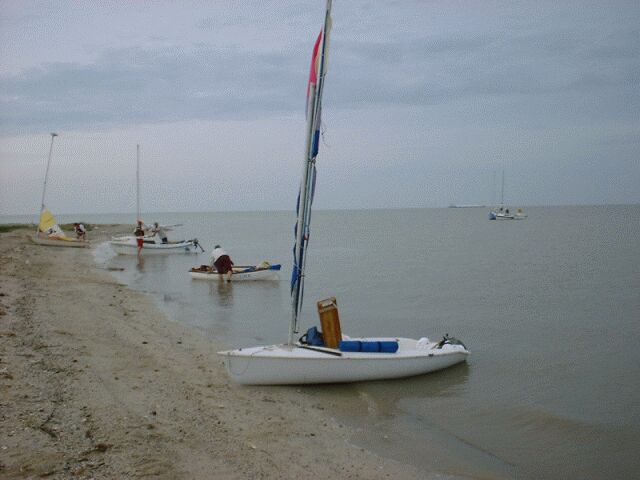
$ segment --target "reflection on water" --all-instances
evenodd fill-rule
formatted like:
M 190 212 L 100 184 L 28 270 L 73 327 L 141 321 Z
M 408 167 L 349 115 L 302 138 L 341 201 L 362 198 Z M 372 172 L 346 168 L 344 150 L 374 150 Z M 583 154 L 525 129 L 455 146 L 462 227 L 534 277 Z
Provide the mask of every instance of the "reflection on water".
M 485 449 L 482 444 L 474 445 L 458 434 L 456 428 L 447 425 L 450 412 L 440 421 L 438 411 L 430 411 L 429 406 L 434 399 L 445 400 L 459 397 L 465 389 L 473 369 L 466 362 L 426 375 L 402 379 L 359 383 L 312 386 L 306 388 L 305 392 L 330 410 L 337 420 L 353 428 L 356 432 L 353 442 L 380 455 L 413 465 L 428 472 L 440 472 L 463 477 L 511 478 L 514 474 L 514 467 L 506 460 Z M 426 412 L 416 413 L 412 407 L 417 404 L 425 406 Z
M 233 296 L 234 282 L 214 281 L 210 283 L 209 292 L 216 302 L 218 306 L 223 307 L 229 307 L 233 305 Z
M 396 380 L 314 386 L 309 387 L 304 391 L 323 405 L 332 406 L 331 411 L 341 423 L 347 424 L 357 432 L 352 440 L 362 447 L 399 461 L 411 464 L 427 471 L 445 471 L 451 475 L 472 476 L 487 476 L 493 478 L 509 478 L 513 472 L 511 464 L 478 446 L 469 444 L 464 438 L 458 436 L 453 430 L 437 423 L 437 411 L 430 415 L 418 415 L 410 408 L 413 403 L 428 405 L 435 398 L 444 399 L 457 397 L 463 392 L 472 370 L 466 362 L 426 375 Z
M 466 362 L 451 367 L 447 369 L 420 376 L 382 381 L 371 381 L 351 385 L 345 384 L 318 385 L 306 387 L 309 394 L 320 397 L 332 397 L 338 395 L 344 395 L 351 396 L 353 400 L 367 400 L 366 409 L 359 405 L 352 411 L 347 412 L 350 417 L 384 416 L 395 415 L 401 410 L 400 402 L 409 398 L 414 398 L 428 401 L 436 397 L 451 397 L 461 394 L 472 370 Z

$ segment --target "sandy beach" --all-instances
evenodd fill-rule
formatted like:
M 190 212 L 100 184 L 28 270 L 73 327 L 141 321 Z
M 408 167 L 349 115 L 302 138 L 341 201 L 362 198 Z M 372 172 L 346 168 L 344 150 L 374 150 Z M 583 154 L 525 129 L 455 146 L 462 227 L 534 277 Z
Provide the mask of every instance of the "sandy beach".
M 108 272 L 94 263 L 91 250 L 34 246 L 26 239 L 29 231 L 23 229 L 0 234 L 0 478 L 123 478 L 216 479 L 299 478 L 401 479 L 425 478 L 425 473 L 376 455 L 349 442 L 354 432 L 331 417 L 323 405 L 297 387 L 241 387 L 230 382 L 215 352 L 227 347 L 167 318 L 149 298 L 118 283 Z M 94 244 L 124 230 L 121 226 L 101 226 L 89 236 Z

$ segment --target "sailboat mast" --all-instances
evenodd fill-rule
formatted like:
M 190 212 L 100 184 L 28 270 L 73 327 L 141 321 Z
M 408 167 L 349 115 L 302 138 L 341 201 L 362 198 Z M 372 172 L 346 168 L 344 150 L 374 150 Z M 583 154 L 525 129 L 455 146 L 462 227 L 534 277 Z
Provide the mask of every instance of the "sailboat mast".
M 141 216 L 140 209 L 140 170 L 139 172 L 140 164 L 140 146 L 141 145 L 137 144 L 136 167 L 136 223 L 140 221 Z
M 51 141 L 46 170 L 45 173 L 43 189 L 41 204 L 41 214 L 45 207 L 45 197 L 48 178 L 50 167 L 52 156 L 54 138 L 59 135 L 56 133 L 51 133 Z M 39 226 L 37 230 L 39 232 Z
M 502 171 L 502 176 L 501 195 L 501 199 L 500 206 L 503 207 L 504 207 L 504 193 L 505 177 L 504 168 Z
M 292 311 L 287 344 L 292 345 L 298 329 L 298 317 L 302 305 L 304 285 L 304 275 L 306 259 L 306 248 L 309 237 L 309 227 L 315 179 L 315 162 L 318 148 L 321 106 L 321 97 L 325 71 L 326 51 L 331 19 L 330 15 L 331 11 L 332 0 L 327 0 L 324 24 L 321 34 L 321 44 L 317 45 L 318 49 L 312 59 L 311 73 L 308 87 L 307 112 L 307 128 L 305 146 L 305 157 L 297 207 L 296 240 L 294 250 L 294 262 L 292 276 Z
M 496 200 L 497 192 L 497 172 L 494 170 L 492 173 L 492 177 L 491 198 L 491 202 L 490 200 L 491 205 L 495 205 L 497 204 Z

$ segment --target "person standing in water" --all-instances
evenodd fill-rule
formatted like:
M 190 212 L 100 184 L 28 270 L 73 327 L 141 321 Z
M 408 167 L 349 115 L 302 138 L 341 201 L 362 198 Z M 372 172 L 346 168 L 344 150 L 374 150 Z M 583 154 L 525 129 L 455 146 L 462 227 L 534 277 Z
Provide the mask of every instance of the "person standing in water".
M 137 224 L 135 231 L 134 229 L 134 234 L 136 238 L 137 246 L 137 254 L 139 258 L 141 255 L 141 251 L 143 247 L 144 243 L 144 238 L 145 234 L 143 226 L 143 222 L 139 220 Z
M 233 263 L 228 254 L 222 249 L 220 245 L 216 245 L 213 250 L 211 256 L 211 267 L 213 272 L 214 267 L 218 273 L 222 275 L 222 279 L 226 277 L 226 281 L 229 282 L 231 281 Z

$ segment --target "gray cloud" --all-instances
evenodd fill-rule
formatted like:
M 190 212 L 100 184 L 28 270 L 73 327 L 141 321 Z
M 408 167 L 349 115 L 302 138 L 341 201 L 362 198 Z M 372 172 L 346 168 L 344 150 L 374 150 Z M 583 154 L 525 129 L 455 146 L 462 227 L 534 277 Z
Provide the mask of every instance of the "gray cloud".
M 300 109 L 303 103 L 299 93 L 304 91 L 304 72 L 285 54 L 253 54 L 241 51 L 201 49 L 195 52 L 186 52 L 180 49 L 144 50 L 133 48 L 109 52 L 90 65 L 56 63 L 25 71 L 15 76 L 5 76 L 0 81 L 2 95 L 0 119 L 4 132 L 39 129 L 48 124 L 64 125 L 75 128 L 120 122 L 156 122 L 192 119 L 211 119 L 243 117 L 250 113 L 262 115 L 270 112 Z
M 378 44 L 362 41 L 336 41 L 332 69 L 338 72 L 338 94 L 340 103 L 348 102 L 355 106 L 361 103 L 374 101 L 391 103 L 430 104 L 479 95 L 509 96 L 566 93 L 592 93 L 600 91 L 604 93 L 637 97 L 637 80 L 640 69 L 640 44 L 629 40 L 634 37 L 634 30 L 586 40 L 580 36 L 573 38 L 564 33 L 486 35 L 415 38 L 409 41 L 397 41 Z
M 637 38 L 638 28 L 620 26 L 597 32 L 588 28 L 575 31 L 558 29 L 552 24 L 540 30 L 518 28 L 523 19 L 518 19 L 498 32 L 479 26 L 453 34 L 395 33 L 391 38 L 374 41 L 366 33 L 334 31 L 326 101 L 334 108 L 360 108 L 377 104 L 430 105 L 461 101 L 481 101 L 483 97 L 528 97 L 530 102 L 540 102 L 540 96 L 570 95 L 581 93 L 593 97 L 587 103 L 609 96 L 611 105 L 618 105 L 620 97 L 637 106 L 640 45 L 630 39 Z M 3 135 L 37 131 L 52 123 L 67 128 L 89 128 L 128 122 L 158 122 L 201 119 L 233 119 L 303 111 L 310 42 L 302 43 L 293 41 L 284 48 L 262 51 L 230 46 L 214 48 L 199 42 L 189 47 L 151 48 L 132 47 L 104 51 L 93 63 L 51 63 L 0 78 L 0 131 Z M 241 24 L 245 17 L 239 13 L 201 19 L 197 25 L 202 29 Z M 303 16 L 304 10 L 297 5 L 290 17 Z

